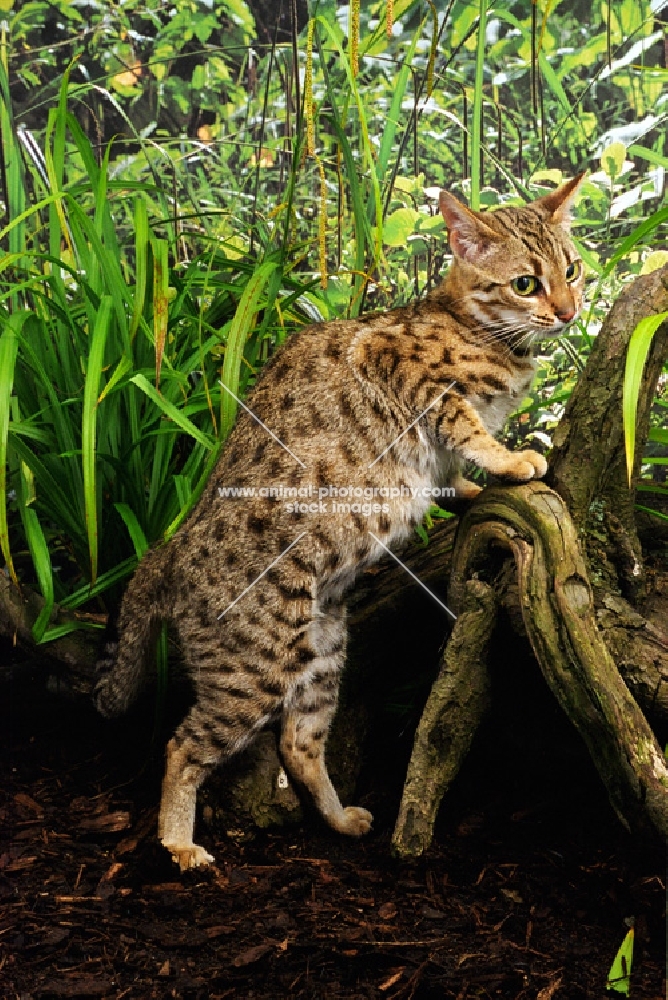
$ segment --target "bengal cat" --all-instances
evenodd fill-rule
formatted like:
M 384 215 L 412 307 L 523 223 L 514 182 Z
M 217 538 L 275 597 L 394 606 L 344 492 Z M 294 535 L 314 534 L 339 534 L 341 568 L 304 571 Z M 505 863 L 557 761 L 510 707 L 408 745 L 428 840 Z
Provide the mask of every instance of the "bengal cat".
M 516 483 L 545 475 L 546 459 L 534 450 L 511 452 L 494 437 L 530 387 L 535 370 L 533 343 L 560 335 L 581 308 L 584 269 L 569 235 L 570 208 L 583 174 L 523 208 L 507 207 L 483 214 L 471 211 L 445 191 L 439 196 L 454 261 L 443 283 L 423 300 L 392 311 L 310 326 L 293 335 L 264 368 L 233 430 L 203 496 L 182 528 L 165 545 L 145 555 L 127 590 L 120 612 L 118 644 L 109 648 L 95 692 L 96 707 L 107 717 L 124 712 L 141 685 L 147 652 L 161 620 L 173 622 L 195 687 L 197 700 L 168 743 L 158 835 L 182 870 L 214 861 L 193 839 L 197 788 L 216 765 L 244 747 L 272 718 L 282 718 L 281 752 L 287 770 L 310 794 L 330 827 L 355 837 L 369 831 L 372 819 L 367 809 L 342 805 L 326 771 L 324 750 L 347 648 L 344 595 L 359 573 L 407 536 L 433 501 L 433 487 L 451 484 L 459 496 L 473 497 L 480 489 L 460 474 L 464 461 Z M 231 498 L 230 489 L 256 491 L 254 496 Z

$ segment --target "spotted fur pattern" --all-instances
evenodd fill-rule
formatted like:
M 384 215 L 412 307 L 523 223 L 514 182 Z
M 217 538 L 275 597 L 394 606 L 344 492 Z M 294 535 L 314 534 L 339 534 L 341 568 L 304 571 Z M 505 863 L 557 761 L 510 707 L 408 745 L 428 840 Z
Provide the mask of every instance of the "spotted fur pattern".
M 461 476 L 464 461 L 514 482 L 544 475 L 547 463 L 536 451 L 509 452 L 495 437 L 531 384 L 535 369 L 531 346 L 536 339 L 557 336 L 580 309 L 582 282 L 576 251 L 568 235 L 568 210 L 581 176 L 528 207 L 476 214 L 443 191 L 440 201 L 455 259 L 442 285 L 423 301 L 393 311 L 312 326 L 293 335 L 265 368 L 247 403 L 276 439 L 243 410 L 204 493 L 186 524 L 166 545 L 146 555 L 130 584 L 122 604 L 114 665 L 106 664 L 94 697 L 104 715 L 122 713 L 140 686 L 145 655 L 159 622 L 172 621 L 196 690 L 196 702 L 168 744 L 159 825 L 159 837 L 183 869 L 214 860 L 193 841 L 196 790 L 214 766 L 243 748 L 272 718 L 282 718 L 281 753 L 290 775 L 309 791 L 324 818 L 338 832 L 357 836 L 368 831 L 372 816 L 363 808 L 342 806 L 325 769 L 324 748 L 334 710 L 346 645 L 344 594 L 359 572 L 408 535 L 432 501 L 423 489 L 450 482 L 460 495 L 473 496 L 479 489 Z M 329 509 L 290 511 L 284 499 L 267 497 L 224 498 L 219 490 L 271 486 L 402 487 L 412 495 L 386 504 L 378 492 L 377 510 Z

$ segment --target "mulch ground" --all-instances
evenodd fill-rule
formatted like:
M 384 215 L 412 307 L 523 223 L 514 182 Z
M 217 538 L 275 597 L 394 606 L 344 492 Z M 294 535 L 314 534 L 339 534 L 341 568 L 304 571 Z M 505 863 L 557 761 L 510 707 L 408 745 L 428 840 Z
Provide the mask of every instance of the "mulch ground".
M 625 833 L 611 812 L 593 769 L 580 758 L 567 770 L 548 775 L 540 785 L 522 778 L 522 768 L 495 768 L 495 746 L 481 746 L 446 801 L 435 845 L 423 861 L 407 863 L 391 859 L 389 843 L 397 801 L 389 801 L 371 836 L 356 843 L 334 836 L 310 816 L 300 828 L 244 835 L 238 831 L 207 831 L 199 821 L 202 842 L 218 859 L 215 869 L 181 875 L 155 840 L 160 761 L 146 759 L 152 720 L 139 727 L 135 716 L 126 729 L 103 724 L 88 704 L 73 704 L 48 694 L 29 676 L 23 674 L 2 690 L 1 744 L 6 765 L 0 780 L 0 802 L 3 839 L 0 849 L 0 997 L 25 1000 L 48 997 L 225 999 L 229 998 L 363 998 L 464 1000 L 502 997 L 517 1000 L 575 1000 L 605 997 L 606 973 L 633 917 L 636 941 L 631 997 L 657 1000 L 666 994 L 663 976 L 664 852 Z M 358 802 L 375 807 L 374 795 L 363 790 Z

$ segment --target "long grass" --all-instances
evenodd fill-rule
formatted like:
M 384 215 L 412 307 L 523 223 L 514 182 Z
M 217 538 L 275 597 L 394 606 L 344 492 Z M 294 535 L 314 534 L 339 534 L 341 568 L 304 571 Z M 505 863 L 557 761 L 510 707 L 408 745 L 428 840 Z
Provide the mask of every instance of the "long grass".
M 582 111 L 591 85 L 561 69 L 568 59 L 547 43 L 558 8 L 448 4 L 440 16 L 415 0 L 396 0 L 370 28 L 364 7 L 355 47 L 330 11 L 317 11 L 304 37 L 283 48 L 273 44 L 259 68 L 258 98 L 246 93 L 219 123 L 220 142 L 157 139 L 136 133 L 121 97 L 112 95 L 107 79 L 76 88 L 65 73 L 37 143 L 14 120 L 8 75 L 11 38 L 0 33 L 0 126 L 4 209 L 0 240 L 8 252 L 0 262 L 0 547 L 10 574 L 38 586 L 46 602 L 34 636 L 44 642 L 58 634 L 49 621 L 54 602 L 70 608 L 111 606 L 146 547 L 171 536 L 197 500 L 236 417 L 237 402 L 254 382 L 265 359 L 294 327 L 312 319 L 357 315 L 370 304 L 382 307 L 423 292 L 436 277 L 444 230 L 424 192 L 429 187 L 464 188 L 474 209 L 536 194 L 523 175 L 542 166 L 545 148 L 564 167 L 592 143 Z M 587 182 L 581 214 L 588 238 L 581 251 L 596 277 L 584 323 L 541 373 L 542 393 L 523 405 L 532 427 L 549 428 L 621 274 L 637 269 L 668 223 L 668 209 L 658 201 L 640 202 L 615 223 L 615 246 L 604 244 L 612 200 L 626 182 Z M 72 111 L 72 101 L 93 92 L 121 115 L 134 142 L 97 149 Z M 626 150 L 641 170 L 667 167 L 662 141 L 637 139 Z M 499 71 L 508 68 L 532 84 L 513 108 L 514 83 L 498 84 Z M 633 9 L 633 38 L 647 36 L 651 14 Z M 405 20 L 400 52 L 386 30 Z M 495 43 L 492 18 L 515 33 Z M 589 76 L 602 78 L 606 64 L 603 54 Z M 626 51 L 613 31 L 613 60 Z M 300 58 L 306 71 L 304 94 L 299 89 Z M 327 289 L 317 287 L 324 271 L 330 275 Z M 313 39 L 306 67 L 306 35 Z M 531 50 L 530 65 L 518 46 Z

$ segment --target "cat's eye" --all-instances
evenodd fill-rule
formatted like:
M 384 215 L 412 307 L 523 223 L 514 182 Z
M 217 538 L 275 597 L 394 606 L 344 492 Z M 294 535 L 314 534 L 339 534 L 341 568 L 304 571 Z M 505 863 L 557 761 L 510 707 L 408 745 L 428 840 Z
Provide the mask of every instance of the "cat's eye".
M 567 283 L 571 283 L 579 278 L 582 272 L 582 264 L 580 260 L 576 260 L 569 264 L 565 273 Z
M 511 286 L 516 293 L 521 296 L 527 296 L 535 294 L 540 290 L 541 286 L 540 282 L 536 277 L 528 275 L 523 275 L 512 280 Z

